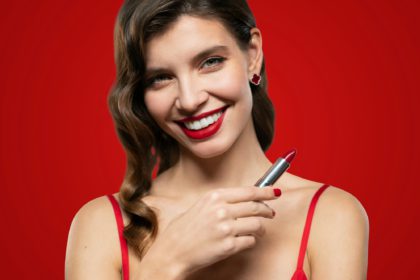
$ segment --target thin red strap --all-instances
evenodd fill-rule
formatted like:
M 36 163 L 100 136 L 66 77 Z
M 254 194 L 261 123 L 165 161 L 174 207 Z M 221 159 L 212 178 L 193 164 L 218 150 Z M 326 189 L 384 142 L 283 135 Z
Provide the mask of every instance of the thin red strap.
M 303 234 L 302 237 L 300 249 L 298 260 L 297 270 L 303 269 L 303 264 L 306 250 L 312 221 L 313 215 L 314 215 L 315 207 L 320 196 L 323 192 L 329 185 L 324 184 L 324 185 L 317 190 L 312 199 L 309 208 L 307 216 Z
M 129 268 L 128 249 L 126 240 L 123 235 L 123 231 L 124 227 L 122 215 L 120 207 L 117 201 L 113 195 L 107 195 L 107 196 L 111 203 L 113 208 L 117 224 L 118 231 L 121 250 L 122 258 L 122 279 L 125 280 L 129 280 Z

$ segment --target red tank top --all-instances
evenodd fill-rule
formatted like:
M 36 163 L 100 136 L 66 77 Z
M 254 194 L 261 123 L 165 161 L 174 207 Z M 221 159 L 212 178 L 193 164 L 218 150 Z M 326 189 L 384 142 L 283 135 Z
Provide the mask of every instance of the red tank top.
M 121 210 L 117 201 L 113 195 L 107 195 L 107 196 L 111 203 L 113 208 L 116 220 L 118 231 L 121 250 L 122 262 L 122 272 L 121 270 L 122 278 L 124 280 L 129 280 L 129 267 L 128 248 L 126 240 L 123 235 L 124 224 L 123 223 L 123 219 L 122 215 Z
M 292 280 L 307 280 L 307 277 L 303 269 L 303 264 L 309 236 L 312 220 L 317 202 L 320 196 L 323 192 L 330 185 L 324 185 L 318 189 L 312 198 L 308 211 L 304 228 L 301 241 L 299 254 L 296 269 L 291 279 Z M 113 195 L 107 195 L 113 207 L 118 229 L 121 250 L 122 258 L 122 280 L 129 280 L 129 263 L 127 242 L 123 236 L 123 231 L 124 227 L 121 210 L 117 201 Z

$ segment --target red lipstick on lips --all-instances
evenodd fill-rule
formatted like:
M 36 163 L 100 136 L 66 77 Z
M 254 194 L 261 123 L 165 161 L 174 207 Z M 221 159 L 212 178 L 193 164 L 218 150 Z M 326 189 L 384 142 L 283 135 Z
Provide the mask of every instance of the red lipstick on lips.
M 222 108 L 216 109 L 196 116 L 188 117 L 185 118 L 178 121 L 176 121 L 181 127 L 181 128 L 186 135 L 190 138 L 199 140 L 207 138 L 215 134 L 220 128 L 222 124 L 224 117 L 225 113 L 225 109 L 229 106 L 225 106 Z M 190 121 L 195 121 L 214 114 L 221 111 L 222 111 L 222 114 L 216 122 L 202 129 L 196 130 L 191 130 L 186 127 L 184 123 Z

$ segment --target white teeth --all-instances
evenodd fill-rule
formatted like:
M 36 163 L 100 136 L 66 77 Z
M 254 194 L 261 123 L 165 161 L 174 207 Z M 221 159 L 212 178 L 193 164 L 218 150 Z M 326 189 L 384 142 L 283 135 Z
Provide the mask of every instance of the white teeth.
M 191 130 L 199 130 L 209 126 L 210 125 L 214 123 L 219 119 L 222 114 L 222 112 L 218 112 L 210 116 L 202 118 L 202 119 L 194 121 L 186 122 L 184 123 L 187 128 Z
M 202 127 L 206 127 L 210 124 L 208 123 L 206 118 L 204 118 L 200 120 L 200 124 Z

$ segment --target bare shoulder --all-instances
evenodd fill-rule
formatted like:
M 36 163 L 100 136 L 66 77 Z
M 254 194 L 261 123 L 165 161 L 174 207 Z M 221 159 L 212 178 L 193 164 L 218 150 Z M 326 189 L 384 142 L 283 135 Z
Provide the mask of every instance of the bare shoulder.
M 367 215 L 364 208 L 358 199 L 350 193 L 338 187 L 330 185 L 322 194 L 316 207 L 316 215 L 327 219 L 321 219 L 324 220 L 329 220 L 333 218 L 340 220 L 345 215 L 349 218 L 363 220 L 367 221 Z M 289 173 L 287 173 L 285 177 L 285 181 L 284 185 L 288 186 L 285 190 L 291 193 L 294 193 L 298 196 L 306 200 L 310 199 L 318 189 L 326 184 L 318 182 L 305 179 Z
M 331 223 L 333 221 L 340 224 L 347 223 L 351 223 L 355 226 L 364 227 L 368 226 L 368 217 L 366 212 L 363 206 L 360 202 L 355 196 L 348 192 L 342 189 L 333 186 L 329 186 L 325 191 L 320 198 L 320 201 L 317 206 L 317 214 L 320 218 L 318 224 L 326 226 L 328 225 L 333 226 Z
M 70 227 L 67 245 L 66 256 L 66 279 L 118 279 L 120 276 L 118 271 L 121 262 L 118 232 L 115 217 L 111 203 L 107 197 L 103 196 L 92 200 L 81 207 L 74 217 Z
M 308 245 L 308 251 L 311 264 L 313 279 L 342 279 L 344 274 L 347 278 L 355 279 L 362 279 L 366 278 L 368 248 L 369 226 L 368 216 L 364 208 L 358 199 L 348 192 L 330 185 L 320 197 L 314 215 L 311 232 Z

